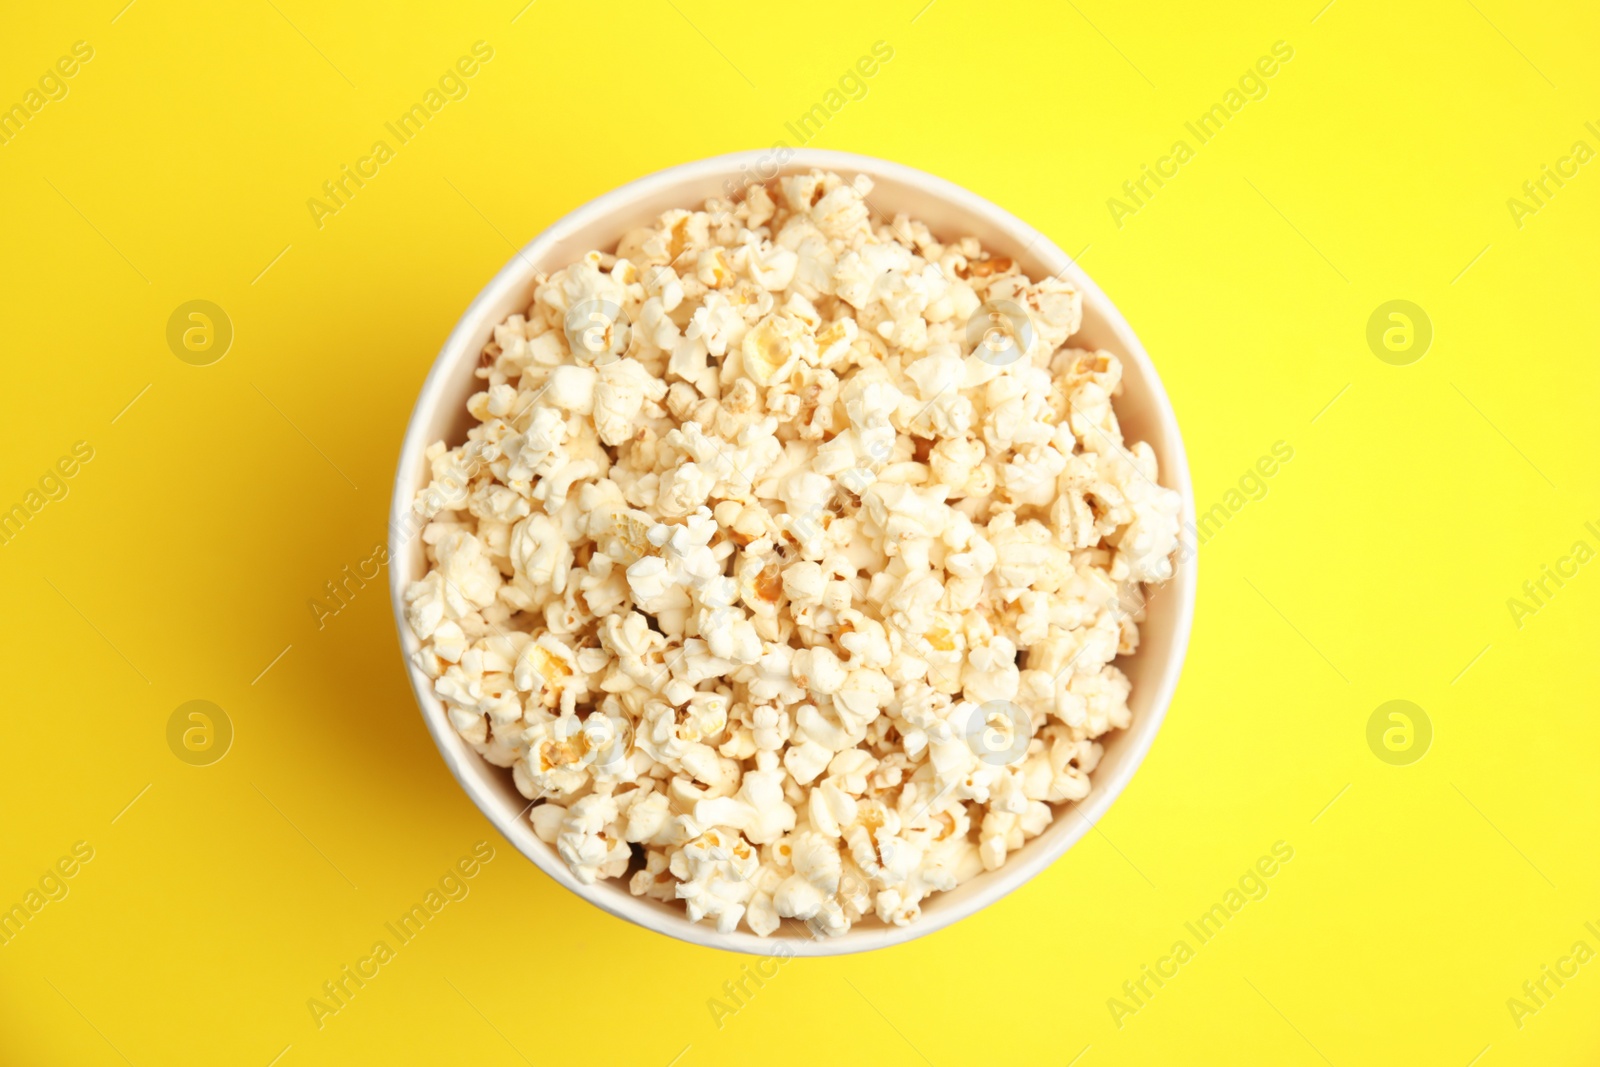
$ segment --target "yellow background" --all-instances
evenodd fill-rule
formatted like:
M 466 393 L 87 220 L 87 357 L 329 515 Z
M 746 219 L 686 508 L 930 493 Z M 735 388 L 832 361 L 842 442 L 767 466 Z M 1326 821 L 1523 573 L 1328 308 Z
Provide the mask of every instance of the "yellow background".
M 1519 229 L 1505 202 L 1600 121 L 1593 8 L 1485 0 L 1214 5 L 992 4 L 958 0 L 751 6 L 719 0 L 330 5 L 290 0 L 9 5 L 0 16 L 0 104 L 10 104 L 80 38 L 96 55 L 0 154 L 2 507 L 16 503 L 80 439 L 96 455 L 0 554 L 7 726 L 0 762 L 0 905 L 16 902 L 80 839 L 96 855 L 0 954 L 0 1061 L 23 1064 L 674 1063 L 1279 1063 L 1578 1064 L 1600 1052 L 1600 963 L 1591 962 L 1519 1030 L 1505 1003 L 1600 921 L 1594 655 L 1600 564 L 1590 564 L 1518 629 L 1505 602 L 1600 522 L 1595 463 L 1597 163 L 1590 163 Z M 907 162 L 968 186 L 1045 230 L 1117 300 L 1155 358 L 1183 425 L 1200 507 L 1216 503 L 1280 439 L 1295 456 L 1203 549 L 1197 623 L 1182 686 L 1148 761 L 1101 826 L 1038 880 L 986 912 L 903 948 L 833 961 L 791 963 L 719 1031 L 706 1005 L 749 959 L 691 947 L 613 920 L 558 888 L 497 836 L 448 776 L 412 702 L 383 586 L 373 583 L 319 631 L 306 602 L 383 540 L 394 461 L 415 393 L 458 313 L 518 246 L 571 208 L 634 177 L 696 157 L 771 144 L 879 39 L 896 54 L 813 143 Z M 497 855 L 429 927 L 319 1031 L 305 1004 L 480 839 Z M 481 38 L 495 59 L 337 215 L 314 227 L 305 203 Z M 1115 226 L 1105 203 L 1281 39 L 1295 58 L 1136 215 Z M 1295 859 L 1137 1014 L 1115 1025 L 1106 1004 L 1280 839 Z M 180 363 L 164 341 L 169 314 L 190 299 L 214 300 L 234 323 L 232 351 L 211 367 Z M 1436 334 L 1420 363 L 1386 366 L 1366 346 L 1367 317 L 1392 298 L 1423 306 Z M 167 748 L 167 718 L 192 698 L 225 708 L 236 737 L 220 763 L 189 767 Z M 1366 745 L 1367 718 L 1392 698 L 1421 705 L 1435 733 L 1420 763 L 1386 766 Z

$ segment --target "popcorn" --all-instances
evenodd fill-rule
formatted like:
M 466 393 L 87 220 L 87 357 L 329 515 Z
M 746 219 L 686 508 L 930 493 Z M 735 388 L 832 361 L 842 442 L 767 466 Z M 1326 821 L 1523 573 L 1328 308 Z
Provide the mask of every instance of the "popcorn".
M 700 824 L 729 827 L 738 831 L 751 843 L 760 845 L 773 842 L 795 827 L 796 812 L 784 799 L 782 789 L 783 772 L 753 770 L 745 773 L 738 793 L 734 796 L 700 801 L 696 806 L 694 820 Z
M 757 854 L 739 834 L 717 827 L 699 836 L 671 854 L 669 869 L 678 882 L 675 895 L 685 902 L 689 916 L 695 922 L 704 916 L 716 919 L 719 932 L 728 933 L 735 929 L 756 889 L 751 882 L 759 866 Z
M 1179 495 L 1162 487 L 1153 450 L 1123 438 L 1113 405 L 1122 383 L 1117 357 L 1073 347 L 1083 296 L 1063 279 L 1033 280 L 968 237 L 943 245 L 915 219 L 878 219 L 866 200 L 872 183 L 816 171 L 751 188 L 744 202 L 677 211 L 550 276 L 486 346 L 465 443 L 428 449 L 432 480 L 415 498 L 430 570 L 404 592 L 405 619 L 423 645 L 414 656 L 460 735 L 531 800 L 530 825 L 584 884 L 622 878 L 632 894 L 682 904 L 689 918 L 772 936 L 787 918 L 834 937 L 859 922 L 916 923 L 926 899 L 997 867 L 1090 791 L 1104 734 L 1130 725 L 1129 682 L 1113 661 L 1136 650 L 1147 585 L 1170 578 L 1179 528 Z
M 615 800 L 608 796 L 594 794 L 579 800 L 568 809 L 561 823 L 556 842 L 558 852 L 582 883 L 591 884 L 599 878 L 617 877 L 626 870 L 630 857 L 628 846 L 621 838 L 616 826 L 617 808 Z

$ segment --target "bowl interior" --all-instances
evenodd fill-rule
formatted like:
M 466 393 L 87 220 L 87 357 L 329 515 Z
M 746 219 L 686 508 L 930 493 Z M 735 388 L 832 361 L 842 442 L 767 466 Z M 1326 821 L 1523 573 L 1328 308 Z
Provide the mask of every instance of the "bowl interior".
M 611 250 L 627 230 L 649 224 L 666 209 L 698 207 L 707 197 L 725 196 L 747 175 L 769 176 L 821 167 L 848 177 L 865 172 L 875 180 L 870 203 L 882 222 L 901 212 L 923 221 L 941 238 L 976 235 L 988 250 L 1016 259 L 1031 278 L 1062 273 L 1084 293 L 1083 324 L 1073 343 L 1114 352 L 1124 364 L 1124 392 L 1114 404 L 1126 439 L 1147 441 L 1159 457 L 1161 483 L 1182 494 L 1185 530 L 1194 519 L 1186 460 L 1174 417 L 1154 368 L 1123 318 L 1093 283 L 1047 237 L 964 189 L 898 164 L 844 153 L 799 149 L 779 165 L 770 150 L 702 160 L 644 178 L 593 201 L 555 224 L 517 255 L 469 308 L 443 349 L 421 393 L 402 451 L 391 523 L 391 585 L 406 657 L 419 646 L 401 617 L 401 592 L 427 570 L 422 544 L 406 517 L 412 497 L 430 477 L 423 451 L 433 441 L 460 444 L 473 422 L 464 405 L 480 384 L 472 373 L 495 325 L 531 303 L 538 271 L 554 272 L 592 249 Z M 521 814 L 529 804 L 513 787 L 510 772 L 487 764 L 456 734 L 425 676 L 407 663 L 422 711 L 445 759 L 465 789 L 507 838 L 554 879 L 615 915 L 691 942 L 767 955 L 785 938 L 796 955 L 830 955 L 890 945 L 931 932 L 996 900 L 1055 860 L 1101 817 L 1131 776 L 1155 736 L 1175 685 L 1186 646 L 1194 595 L 1194 553 L 1181 551 L 1177 574 L 1150 599 L 1138 654 L 1117 661 L 1132 682 L 1133 726 L 1100 739 L 1106 750 L 1087 799 L 1060 812 L 1049 828 L 996 870 L 925 901 L 920 922 L 900 929 L 868 917 L 840 938 L 813 941 L 792 921 L 768 939 L 744 931 L 722 936 L 708 923 L 691 923 L 679 906 L 631 896 L 620 880 L 583 887 Z

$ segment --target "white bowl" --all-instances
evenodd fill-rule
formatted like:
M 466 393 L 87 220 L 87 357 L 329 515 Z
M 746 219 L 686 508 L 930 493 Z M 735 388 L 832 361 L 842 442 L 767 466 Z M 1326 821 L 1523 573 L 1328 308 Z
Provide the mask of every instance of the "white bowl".
M 554 272 L 592 249 L 610 250 L 630 228 L 647 225 L 668 208 L 696 208 L 710 196 L 726 196 L 749 180 L 822 167 L 845 176 L 865 173 L 876 183 L 869 202 L 888 217 L 904 211 L 944 238 L 974 235 L 994 254 L 1010 256 L 1032 277 L 1061 274 L 1083 293 L 1081 344 L 1114 352 L 1122 359 L 1124 392 L 1114 405 L 1127 439 L 1148 441 L 1159 459 L 1161 483 L 1181 493 L 1184 529 L 1192 529 L 1194 506 L 1186 458 L 1175 418 L 1154 366 L 1121 314 L 1092 281 L 1047 237 L 981 197 L 940 178 L 895 163 L 843 152 L 798 148 L 781 160 L 773 150 L 732 154 L 679 165 L 629 183 L 574 210 L 534 239 L 481 291 L 449 336 L 424 383 L 404 438 L 391 512 L 390 585 L 401 644 L 421 712 L 445 760 L 464 790 L 504 836 L 556 882 L 615 916 L 695 944 L 770 956 L 783 940 L 796 956 L 830 956 L 892 946 L 930 933 L 992 904 L 1058 859 L 1103 815 L 1130 780 L 1158 731 L 1179 678 L 1191 625 L 1196 587 L 1196 559 L 1192 545 L 1179 550 L 1176 575 L 1150 602 L 1138 653 L 1118 663 L 1132 681 L 1132 727 L 1102 738 L 1105 755 L 1092 777 L 1093 792 L 1010 858 L 1003 867 L 925 900 L 919 922 L 901 928 L 868 917 L 838 938 L 784 937 L 782 932 L 765 939 L 743 930 L 723 935 L 710 922 L 690 922 L 681 905 L 632 896 L 620 879 L 583 886 L 521 814 L 529 804 L 515 789 L 510 772 L 488 764 L 455 732 L 427 677 L 409 662 L 419 643 L 404 621 L 402 593 L 426 572 L 423 547 L 408 517 L 413 496 L 430 477 L 424 450 L 436 440 L 459 444 L 472 422 L 464 403 L 481 385 L 472 374 L 495 325 L 531 303 L 537 271 Z

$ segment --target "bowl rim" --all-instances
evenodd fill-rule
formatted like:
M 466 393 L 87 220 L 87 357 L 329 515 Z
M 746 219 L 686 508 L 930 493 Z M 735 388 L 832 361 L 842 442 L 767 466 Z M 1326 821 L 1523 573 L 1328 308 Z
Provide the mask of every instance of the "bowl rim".
M 537 838 L 522 810 L 514 813 L 484 786 L 475 773 L 484 760 L 457 735 L 427 676 L 411 663 L 410 652 L 419 644 L 404 618 L 405 546 L 417 530 L 408 530 L 415 474 L 431 441 L 425 427 L 459 372 L 454 354 L 471 344 L 490 310 L 536 275 L 542 251 L 664 186 L 738 174 L 782 152 L 773 176 L 812 169 L 859 173 L 916 187 L 1007 234 L 1048 265 L 1054 262 L 1102 318 L 1148 385 L 1152 411 L 1175 462 L 1164 462 L 1161 473 L 1182 496 L 1180 516 L 1195 516 L 1192 485 L 1181 431 L 1158 371 L 1118 308 L 1072 258 L 1040 231 L 981 196 L 946 179 L 900 163 L 841 150 L 776 147 L 723 154 L 674 165 L 635 179 L 584 203 L 553 222 L 517 251 L 469 304 L 442 345 L 419 392 L 402 441 L 389 514 L 389 583 L 401 657 L 420 711 L 439 752 L 461 788 L 503 836 L 549 877 L 587 902 L 638 926 L 696 945 L 763 956 L 785 955 L 823 958 L 889 947 L 924 937 L 979 912 L 1025 884 L 1068 852 L 1106 813 L 1138 771 L 1164 721 L 1185 662 L 1194 614 L 1198 571 L 1198 546 L 1186 546 L 1182 531 L 1172 579 L 1180 592 L 1170 650 L 1150 695 L 1150 707 L 1122 732 L 1124 753 L 1114 775 L 1096 775 L 1090 797 L 1061 811 L 1080 815 L 1075 826 L 1047 847 L 1015 852 L 1001 868 L 979 875 L 989 881 L 965 900 L 905 926 L 859 925 L 835 938 L 760 936 L 742 929 L 723 935 L 711 924 L 650 906 L 643 899 L 600 891 L 601 883 L 582 885 L 549 846 Z

